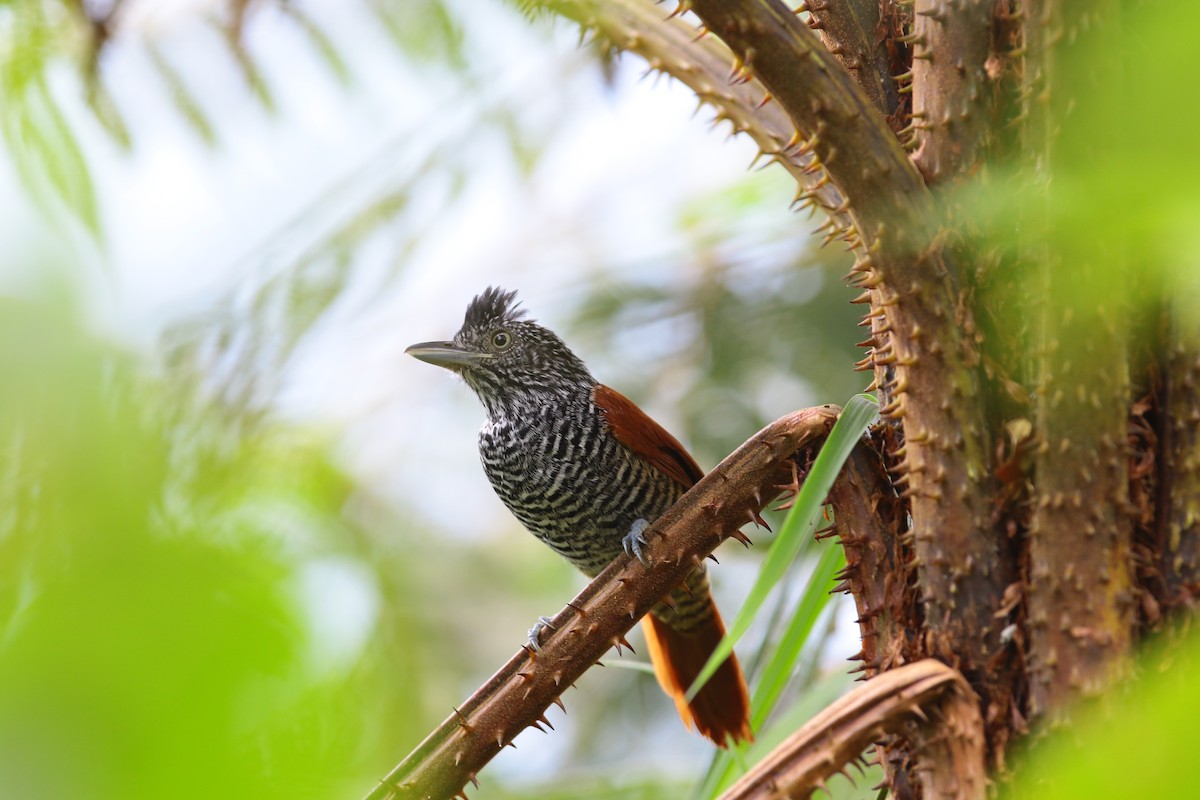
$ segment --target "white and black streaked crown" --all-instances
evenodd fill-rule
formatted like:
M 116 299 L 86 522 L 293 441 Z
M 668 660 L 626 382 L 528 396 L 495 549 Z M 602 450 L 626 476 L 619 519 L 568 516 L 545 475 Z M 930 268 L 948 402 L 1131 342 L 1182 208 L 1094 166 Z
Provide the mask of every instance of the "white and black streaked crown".
M 472 300 L 467 309 L 462 328 L 481 329 L 507 325 L 527 317 L 527 313 L 516 299 L 517 291 L 506 291 L 499 287 L 490 286 Z

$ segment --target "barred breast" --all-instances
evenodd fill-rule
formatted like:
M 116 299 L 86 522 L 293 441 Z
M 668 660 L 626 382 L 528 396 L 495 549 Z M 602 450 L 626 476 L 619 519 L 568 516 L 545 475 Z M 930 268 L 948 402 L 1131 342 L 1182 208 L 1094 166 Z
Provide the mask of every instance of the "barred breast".
M 596 574 L 621 552 L 621 542 L 636 519 L 654 520 L 675 502 L 683 491 L 676 483 L 620 444 L 606 429 L 604 419 L 588 395 L 569 403 L 522 408 L 488 420 L 480 430 L 479 442 L 482 465 L 497 495 L 528 530 L 590 577 Z

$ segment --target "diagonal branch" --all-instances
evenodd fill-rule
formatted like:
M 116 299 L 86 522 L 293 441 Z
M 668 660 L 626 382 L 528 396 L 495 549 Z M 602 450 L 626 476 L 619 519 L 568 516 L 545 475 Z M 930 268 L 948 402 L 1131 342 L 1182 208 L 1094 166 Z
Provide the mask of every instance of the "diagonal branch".
M 544 722 L 546 709 L 611 647 L 625 644 L 624 634 L 703 559 L 791 483 L 790 459 L 798 450 L 823 442 L 840 412 L 836 406 L 827 405 L 791 413 L 764 428 L 718 465 L 648 529 L 646 555 L 654 565 L 649 569 L 623 555 L 614 561 L 551 621 L 552 632 L 536 655 L 524 648 L 416 748 L 368 796 L 368 800 L 399 800 L 403 798 L 443 798 L 457 795 L 468 782 L 524 728 Z
M 721 800 L 760 800 L 809 797 L 834 775 L 845 770 L 872 743 L 890 734 L 905 736 L 916 752 L 919 772 L 928 797 L 950 800 L 980 800 L 985 797 L 984 736 L 978 702 L 962 675 L 939 662 L 928 659 L 878 675 L 830 705 L 792 735 L 721 796 Z

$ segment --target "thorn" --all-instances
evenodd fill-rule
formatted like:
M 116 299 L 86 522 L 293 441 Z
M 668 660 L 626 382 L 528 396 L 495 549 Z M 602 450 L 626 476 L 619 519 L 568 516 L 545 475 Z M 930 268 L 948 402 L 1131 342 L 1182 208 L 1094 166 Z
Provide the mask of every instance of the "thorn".
M 690 10 L 692 4 L 687 0 L 681 0 L 676 7 L 666 18 L 668 20 L 672 19 Z
M 574 610 L 581 615 L 585 615 L 586 613 L 585 608 L 576 604 L 572 601 L 567 601 L 566 606 Z
M 707 555 L 707 558 L 710 559 L 715 563 L 720 563 L 714 554 L 711 553 Z
M 457 707 L 452 707 L 456 716 L 458 717 L 458 725 L 467 733 L 471 733 L 474 731 L 474 727 L 469 724 L 468 717 L 461 712 Z
M 555 697 L 552 702 L 553 702 L 562 710 L 565 715 L 565 706 L 562 701 L 560 697 Z
M 736 529 L 730 532 L 729 537 L 738 541 L 747 547 L 751 547 L 752 543 L 751 539 L 739 529 Z

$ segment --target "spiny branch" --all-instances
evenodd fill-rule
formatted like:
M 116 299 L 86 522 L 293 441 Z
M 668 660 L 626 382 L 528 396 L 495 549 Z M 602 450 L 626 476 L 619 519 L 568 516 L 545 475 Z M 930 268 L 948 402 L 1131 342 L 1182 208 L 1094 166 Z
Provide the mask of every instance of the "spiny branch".
M 962 675 L 942 663 L 928 659 L 883 673 L 863 684 L 817 714 L 721 796 L 721 800 L 774 800 L 778 798 L 807 798 L 823 787 L 827 779 L 846 770 L 870 744 L 888 735 L 901 735 L 912 744 L 927 797 L 951 800 L 974 800 L 985 797 L 984 736 L 978 701 Z
M 792 482 L 788 462 L 798 450 L 823 442 L 841 410 L 828 405 L 791 413 L 764 428 L 718 465 L 645 532 L 650 543 L 644 552 L 654 565 L 649 569 L 623 555 L 615 560 L 551 621 L 552 629 L 538 654 L 523 648 L 412 752 L 368 796 L 368 800 L 444 798 L 459 795 L 467 782 L 474 781 L 478 771 L 527 727 L 546 723 L 545 713 L 552 702 L 561 704 L 560 695 L 612 646 L 626 645 L 624 636 L 637 621 L 724 540 L 734 534 Z

